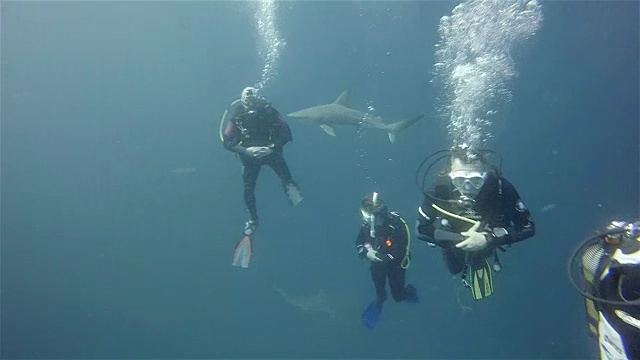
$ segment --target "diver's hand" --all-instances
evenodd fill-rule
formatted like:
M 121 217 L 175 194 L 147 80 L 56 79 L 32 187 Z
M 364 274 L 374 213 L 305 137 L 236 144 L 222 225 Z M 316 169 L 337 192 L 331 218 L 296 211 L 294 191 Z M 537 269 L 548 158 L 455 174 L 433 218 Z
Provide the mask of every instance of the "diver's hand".
M 374 250 L 370 244 L 366 243 L 364 246 L 367 252 L 366 253 L 367 258 L 371 261 L 374 262 L 382 262 L 383 260 L 378 257 L 378 255 L 377 251 Z
M 258 157 L 256 156 L 259 152 L 260 147 L 248 147 L 249 148 L 246 148 L 245 153 L 247 156 L 254 157 Z
M 259 147 L 258 158 L 262 158 L 262 157 L 270 155 L 273 151 L 272 149 L 266 146 L 262 146 L 264 147 Z
M 269 148 L 265 146 L 253 146 L 255 147 L 250 147 L 246 149 L 246 154 L 251 157 L 257 158 L 261 158 L 268 155 L 272 153 L 272 149 Z
M 456 247 L 461 249 L 465 251 L 474 252 L 480 251 L 486 248 L 489 242 L 486 236 L 488 234 L 485 232 L 478 232 L 477 230 L 481 222 L 478 222 L 467 231 L 460 234 L 467 238 L 465 240 L 457 244 L 456 243 Z

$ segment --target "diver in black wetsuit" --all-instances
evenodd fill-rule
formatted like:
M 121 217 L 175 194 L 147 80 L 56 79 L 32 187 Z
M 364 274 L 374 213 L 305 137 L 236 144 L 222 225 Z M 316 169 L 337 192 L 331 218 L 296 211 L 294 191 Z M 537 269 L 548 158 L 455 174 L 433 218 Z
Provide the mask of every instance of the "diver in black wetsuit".
M 370 323 L 364 326 L 374 328 L 383 304 L 387 297 L 386 288 L 386 280 L 388 279 L 392 297 L 397 302 L 406 301 L 417 302 L 417 291 L 413 285 L 405 285 L 405 278 L 406 270 L 410 264 L 410 236 L 406 222 L 398 213 L 390 211 L 376 192 L 364 198 L 360 208 L 363 220 L 355 245 L 360 257 L 370 261 L 370 271 L 376 292 L 376 298 L 370 306 L 376 306 L 376 314 L 363 316 L 363 320 Z M 373 315 L 376 319 L 364 319 Z
M 255 192 L 256 181 L 262 165 L 270 166 L 280 179 L 291 204 L 295 206 L 303 199 L 298 186 L 294 181 L 283 155 L 283 148 L 286 143 L 292 140 L 292 135 L 289 127 L 277 110 L 268 103 L 264 97 L 258 97 L 254 88 L 248 87 L 242 91 L 240 100 L 241 106 L 236 107 L 223 135 L 223 143 L 225 148 L 239 154 L 243 167 L 244 199 L 250 218 L 245 225 L 245 235 L 252 235 L 257 228 L 259 222 L 256 203 Z
M 427 242 L 432 247 L 438 246 L 442 248 L 444 261 L 451 274 L 463 273 L 463 284 L 470 286 L 466 280 L 466 267 L 473 263 L 486 262 L 485 258 L 494 256 L 493 271 L 500 271 L 501 267 L 495 250 L 529 238 L 535 235 L 535 224 L 514 186 L 501 175 L 499 169 L 489 163 L 482 152 L 469 149 L 464 145 L 451 149 L 447 168 L 438 174 L 432 188 L 426 192 L 423 204 L 418 208 L 417 238 Z M 473 293 L 476 300 L 489 295 L 494 291 L 492 281 L 486 288 L 490 293 Z M 482 285 L 481 292 L 486 290 Z

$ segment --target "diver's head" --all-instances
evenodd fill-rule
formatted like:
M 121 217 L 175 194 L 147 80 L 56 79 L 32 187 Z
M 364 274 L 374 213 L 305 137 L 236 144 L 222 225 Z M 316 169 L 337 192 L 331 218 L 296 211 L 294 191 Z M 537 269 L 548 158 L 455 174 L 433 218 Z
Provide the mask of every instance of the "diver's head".
M 384 202 L 377 192 L 373 192 L 373 193 L 365 197 L 361 202 L 360 210 L 361 212 L 363 223 L 370 225 L 372 224 L 377 227 L 384 225 L 384 223 L 388 216 L 388 209 Z
M 486 182 L 489 169 L 486 159 L 480 152 L 474 151 L 463 145 L 455 147 L 451 150 L 450 164 L 450 170 L 448 175 L 453 185 L 463 198 L 474 199 Z
M 242 104 L 246 107 L 248 108 L 252 107 L 256 105 L 258 99 L 257 95 L 257 91 L 255 88 L 251 87 L 245 87 L 242 91 L 240 99 Z

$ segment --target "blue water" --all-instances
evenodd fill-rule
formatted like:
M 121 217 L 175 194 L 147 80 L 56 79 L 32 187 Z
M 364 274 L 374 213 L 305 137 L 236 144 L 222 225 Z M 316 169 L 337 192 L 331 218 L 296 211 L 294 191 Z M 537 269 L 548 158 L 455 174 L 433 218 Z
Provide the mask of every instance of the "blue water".
M 427 118 L 402 134 L 399 143 L 390 145 L 385 132 L 336 128 L 337 138 L 329 137 L 317 126 L 290 121 L 295 141 L 285 147 L 285 157 L 306 198 L 296 209 L 289 206 L 275 175 L 268 169 L 261 173 L 256 194 L 261 221 L 250 269 L 232 268 L 231 255 L 247 215 L 242 200 L 240 161 L 222 147 L 216 134 L 220 115 L 242 88 L 257 82 L 264 63 L 257 53 L 253 9 L 243 2 L 3 2 L 1 17 L 1 326 L 0 356 L 6 358 L 596 358 L 593 342 L 587 335 L 582 301 L 567 282 L 564 268 L 573 247 L 594 229 L 616 218 L 630 220 L 639 216 L 638 2 L 543 2 L 544 22 L 539 32 L 512 54 L 519 74 L 512 84 L 513 99 L 489 146 L 502 154 L 504 175 L 515 184 L 537 223 L 537 236 L 515 246 L 501 258 L 505 270 L 495 277 L 496 295 L 476 303 L 445 270 L 439 252 L 417 242 L 412 243 L 413 261 L 406 278 L 417 287 L 422 301 L 417 306 L 388 302 L 375 332 L 360 326 L 358 316 L 374 295 L 366 264 L 357 258 L 353 244 L 359 227 L 359 201 L 367 192 L 379 191 L 391 207 L 413 223 L 421 195 L 414 183 L 415 169 L 427 154 L 450 146 L 444 117 L 437 117 L 435 100 L 441 90 L 430 82 L 439 18 L 452 12 L 453 2 L 283 2 L 278 8 L 278 27 L 286 42 L 276 74 L 262 91 L 283 114 L 334 100 L 345 89 L 351 89 L 351 104 L 358 109 L 374 106 L 378 115 L 395 120 L 426 111 Z M 319 294 L 330 311 L 305 311 L 286 300 Z

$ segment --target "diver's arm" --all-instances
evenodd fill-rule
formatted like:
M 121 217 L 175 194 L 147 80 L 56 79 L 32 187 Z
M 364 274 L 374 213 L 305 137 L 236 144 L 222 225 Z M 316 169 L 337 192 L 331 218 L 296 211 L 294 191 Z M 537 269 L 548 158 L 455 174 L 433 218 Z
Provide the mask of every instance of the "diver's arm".
M 358 256 L 361 258 L 366 258 L 366 249 L 364 248 L 364 244 L 367 243 L 370 238 L 368 228 L 365 226 L 361 226 L 361 227 L 355 242 L 356 249 L 358 252 Z
M 230 151 L 239 153 L 244 155 L 248 155 L 246 148 L 240 145 L 240 139 L 239 141 L 240 134 L 239 130 L 233 121 L 230 121 L 227 125 L 226 129 L 223 135 L 223 144 L 226 149 Z
M 237 145 L 229 147 L 226 148 L 231 151 L 236 152 L 243 155 L 250 156 L 250 155 L 247 150 L 247 148 L 240 146 L 242 145 L 237 144 Z
M 492 242 L 498 246 L 512 244 L 529 238 L 535 236 L 535 224 L 528 209 L 524 204 L 515 188 L 507 181 L 503 179 L 503 191 L 505 192 L 506 208 L 505 218 L 507 222 L 504 227 L 506 234 L 502 236 L 496 236 L 495 233 L 503 233 L 503 231 L 494 229 L 492 236 Z
M 500 238 L 501 237 L 496 237 L 499 245 L 511 244 L 525 240 L 535 235 L 535 223 L 532 221 L 528 210 L 523 211 L 523 212 L 516 214 L 514 219 L 512 221 L 512 225 L 505 228 L 508 234 Z
M 433 242 L 434 232 L 434 228 L 433 224 L 434 218 L 429 202 L 425 200 L 422 205 L 418 209 L 417 218 L 415 232 L 417 238 L 423 241 L 429 242 Z
M 452 245 L 452 243 L 457 243 L 465 240 L 465 237 L 459 233 L 451 232 L 441 229 L 434 229 L 434 240 L 433 242 L 441 246 L 448 244 Z
M 416 229 L 416 237 L 421 240 L 430 243 L 445 247 L 450 246 L 465 239 L 466 238 L 459 233 L 448 231 L 448 228 L 442 226 L 438 222 L 430 202 L 426 201 L 422 205 L 418 210 L 418 219 Z

